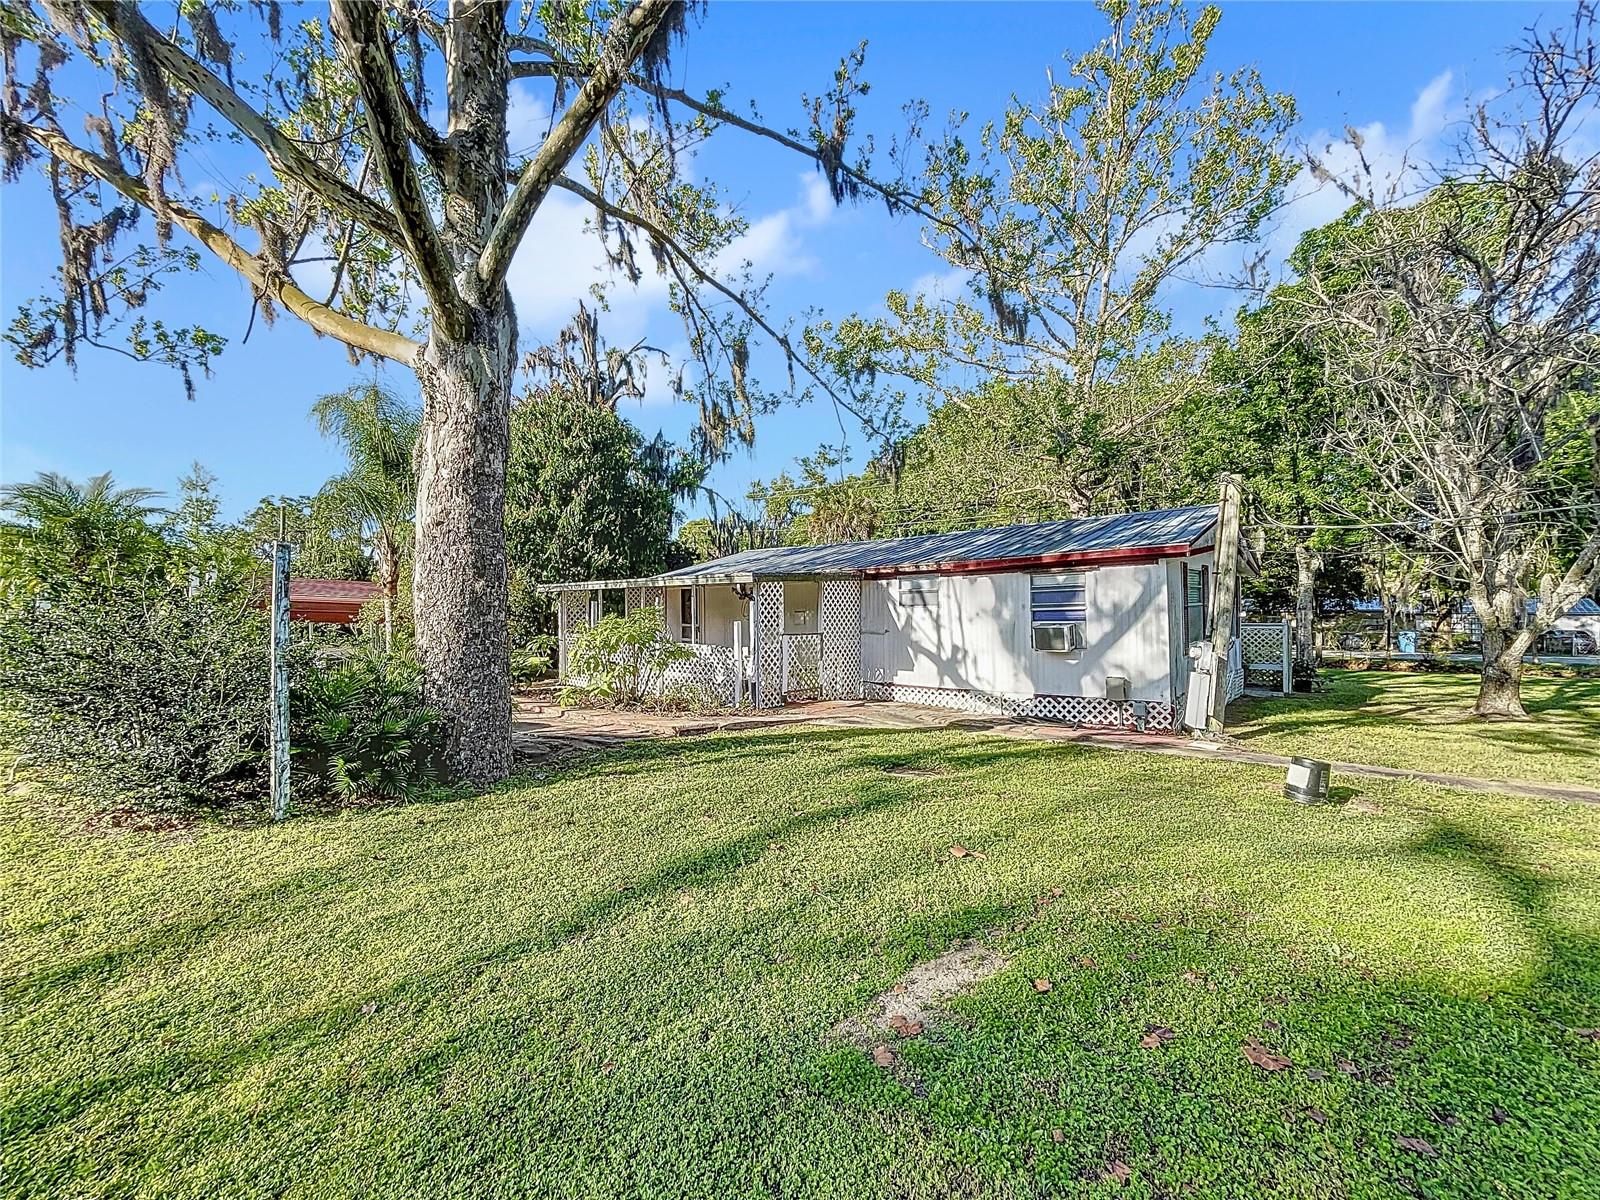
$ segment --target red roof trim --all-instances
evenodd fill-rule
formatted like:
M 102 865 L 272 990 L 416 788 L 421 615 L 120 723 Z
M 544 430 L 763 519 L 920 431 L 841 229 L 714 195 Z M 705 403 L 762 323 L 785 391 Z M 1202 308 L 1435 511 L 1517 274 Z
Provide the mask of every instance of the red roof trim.
M 906 566 L 902 567 L 870 569 L 864 573 L 870 577 L 890 577 L 904 575 L 931 574 L 939 575 L 1005 573 L 1023 571 L 1041 567 L 1087 567 L 1101 565 L 1136 565 L 1154 562 L 1164 558 L 1185 556 L 1198 552 L 1186 543 L 1151 547 L 1137 547 L 1032 556 L 1025 558 L 1011 558 L 976 560 L 929 564 L 924 567 Z

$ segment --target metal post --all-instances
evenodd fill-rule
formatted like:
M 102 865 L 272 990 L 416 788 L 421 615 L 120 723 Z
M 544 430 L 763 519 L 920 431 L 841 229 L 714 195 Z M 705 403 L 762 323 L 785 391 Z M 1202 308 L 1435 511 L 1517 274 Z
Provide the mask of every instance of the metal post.
M 1218 527 L 1215 550 L 1214 595 L 1214 615 L 1211 640 L 1218 657 L 1218 666 L 1213 679 L 1213 691 L 1209 729 L 1218 733 L 1224 729 L 1227 702 L 1230 656 L 1239 574 L 1239 556 L 1242 492 L 1239 476 L 1225 473 L 1221 478 Z
M 271 616 L 270 761 L 270 785 L 273 821 L 280 821 L 287 816 L 290 782 L 289 683 L 288 653 L 290 609 L 289 585 L 291 544 L 281 540 L 271 544 L 273 566 Z

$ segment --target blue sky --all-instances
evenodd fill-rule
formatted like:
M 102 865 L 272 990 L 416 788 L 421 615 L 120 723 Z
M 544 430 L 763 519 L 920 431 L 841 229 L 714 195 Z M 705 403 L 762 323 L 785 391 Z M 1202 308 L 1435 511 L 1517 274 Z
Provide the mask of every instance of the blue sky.
M 247 289 L 227 269 L 211 260 L 202 274 L 156 298 L 149 312 L 170 320 L 203 320 L 231 342 L 191 402 L 173 373 L 85 347 L 75 376 L 61 364 L 31 372 L 6 355 L 0 370 L 0 480 L 12 481 L 49 468 L 78 477 L 110 469 L 121 482 L 167 489 L 196 460 L 218 475 L 227 515 L 237 515 L 262 496 L 311 492 L 340 465 L 305 416 L 311 401 L 374 370 L 350 366 L 344 349 L 285 316 L 242 341 L 249 310 Z M 673 74 L 690 91 L 725 86 L 735 107 L 752 98 L 769 124 L 803 126 L 799 94 L 822 88 L 841 54 L 866 38 L 872 94 L 862 106 L 859 129 L 885 139 L 899 129 L 901 103 L 921 96 L 937 114 L 960 108 L 979 120 L 1000 114 L 1009 95 L 1038 96 L 1047 71 L 1092 46 L 1101 34 L 1101 15 L 1087 3 L 742 3 L 714 0 L 674 59 Z M 1447 139 L 1467 96 L 1500 87 L 1506 73 L 1502 53 L 1532 20 L 1561 20 L 1567 9 L 1524 4 L 1226 3 L 1209 64 L 1220 70 L 1253 63 L 1270 87 L 1296 96 L 1302 141 L 1319 149 L 1348 124 L 1363 130 L 1369 154 L 1382 162 Z M 830 317 L 877 310 L 889 288 L 911 289 L 940 275 L 943 265 L 920 246 L 915 220 L 889 218 L 880 205 L 833 209 L 815 172 L 777 147 L 727 129 L 703 152 L 697 169 L 720 182 L 753 224 L 742 251 L 774 277 L 769 296 L 776 317 L 817 308 Z M 576 205 L 557 192 L 538 219 L 511 273 L 526 350 L 560 327 L 596 277 L 600 256 Z M 40 179 L 0 187 L 0 303 L 7 323 L 19 303 L 47 288 L 58 250 L 54 215 Z M 831 407 L 788 405 L 759 421 L 756 448 L 715 469 L 711 483 L 729 497 L 842 434 Z M 603 326 L 613 343 L 644 335 L 669 348 L 683 336 L 649 280 L 638 292 L 618 291 Z M 1338 199 L 1302 180 L 1272 239 L 1276 248 L 1340 210 Z M 1208 315 L 1228 317 L 1238 294 L 1192 286 L 1171 297 L 1182 324 L 1192 327 Z M 625 414 L 648 432 L 684 436 L 691 414 L 656 393 Z M 513 112 L 524 129 L 541 128 L 539 92 L 529 87 Z M 383 376 L 400 389 L 415 391 L 407 374 L 389 370 Z

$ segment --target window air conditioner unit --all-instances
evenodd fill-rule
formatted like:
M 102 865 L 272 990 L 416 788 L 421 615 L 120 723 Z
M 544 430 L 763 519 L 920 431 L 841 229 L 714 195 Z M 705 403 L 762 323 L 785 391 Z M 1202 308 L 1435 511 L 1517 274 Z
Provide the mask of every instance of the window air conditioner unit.
M 1068 624 L 1037 624 L 1033 626 L 1033 645 L 1035 649 L 1044 651 L 1065 652 L 1084 648 L 1083 626 L 1079 623 Z

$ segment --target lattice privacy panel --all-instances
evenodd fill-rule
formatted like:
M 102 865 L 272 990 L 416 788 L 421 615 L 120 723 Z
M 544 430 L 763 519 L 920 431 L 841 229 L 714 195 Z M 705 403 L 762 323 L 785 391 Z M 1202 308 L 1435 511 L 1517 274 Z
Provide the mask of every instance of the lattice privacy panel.
M 862 696 L 862 586 L 859 580 L 826 580 L 820 586 L 819 623 L 821 642 L 819 690 L 822 697 L 828 699 L 853 699 Z
M 1265 623 L 1265 622 L 1241 624 L 1241 652 L 1246 683 L 1268 684 L 1286 693 L 1292 690 L 1292 666 L 1285 672 L 1285 663 L 1291 661 L 1290 644 L 1290 627 L 1287 622 Z
M 1245 666 L 1280 666 L 1282 661 L 1287 627 L 1284 623 L 1246 623 L 1241 625 L 1241 641 Z
M 1227 680 L 1227 701 L 1231 702 L 1244 694 L 1245 678 L 1245 669 L 1239 638 L 1234 638 L 1229 641 Z
M 647 585 L 640 588 L 640 603 L 647 606 L 651 606 L 660 609 L 664 607 L 664 587 L 657 585 Z
M 1172 705 L 1152 702 L 1122 703 L 1101 698 L 1046 695 L 1013 697 L 968 690 L 935 688 L 910 685 L 868 682 L 863 686 L 866 697 L 981 714 L 1055 721 L 1079 726 L 1135 729 L 1139 727 L 1139 705 L 1144 709 L 1144 728 L 1154 731 L 1169 731 L 1175 728 L 1176 713 Z
M 759 706 L 765 708 L 781 707 L 783 703 L 782 683 L 784 596 L 782 582 L 763 582 L 756 585 L 756 609 L 758 661 L 755 665 L 760 684 Z
M 785 702 L 818 699 L 820 694 L 820 672 L 822 640 L 819 634 L 801 634 L 783 636 L 782 692 Z
M 589 622 L 589 593 L 584 591 L 564 591 L 559 594 L 559 611 L 558 674 L 564 678 L 568 673 L 569 656 L 572 643 L 581 629 L 586 628 Z
M 624 591 L 624 612 L 631 614 L 641 605 L 642 588 L 638 586 L 629 586 Z

